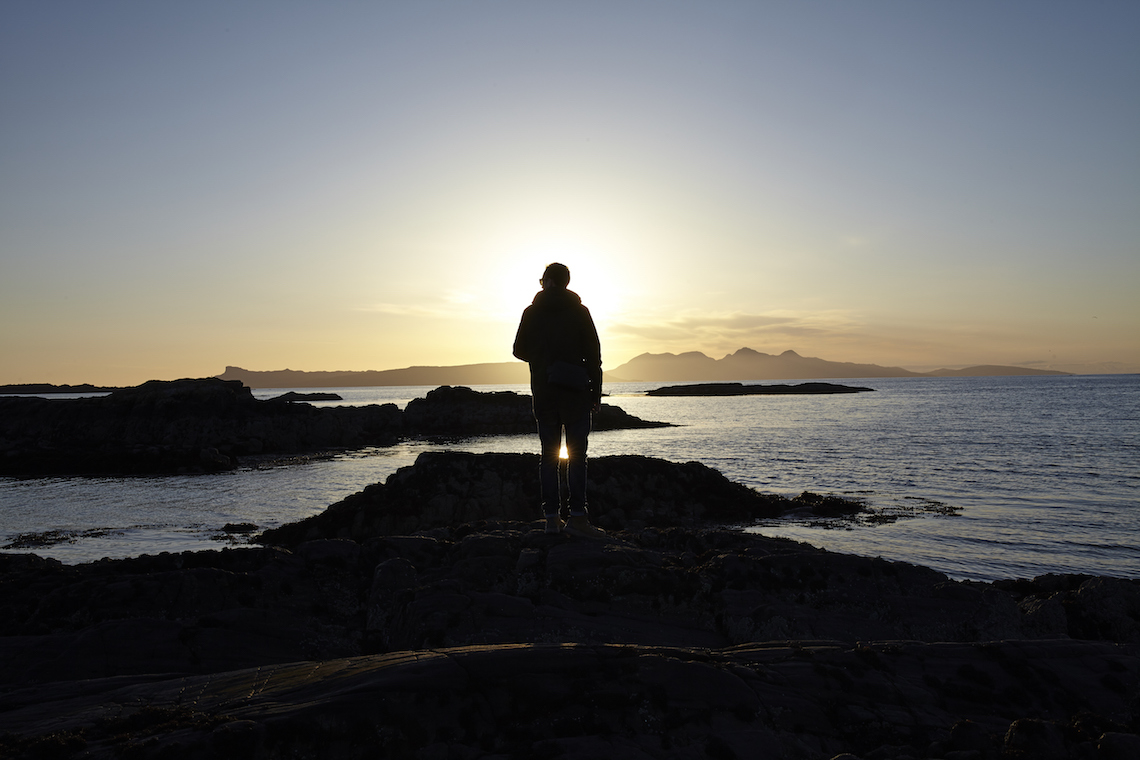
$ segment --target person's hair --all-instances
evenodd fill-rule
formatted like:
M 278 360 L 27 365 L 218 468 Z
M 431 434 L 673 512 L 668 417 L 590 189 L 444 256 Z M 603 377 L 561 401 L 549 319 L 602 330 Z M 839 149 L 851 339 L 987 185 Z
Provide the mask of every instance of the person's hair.
M 568 267 L 560 263 L 551 263 L 545 269 L 542 278 L 544 282 L 552 286 L 560 288 L 566 288 L 570 280 L 570 273 Z

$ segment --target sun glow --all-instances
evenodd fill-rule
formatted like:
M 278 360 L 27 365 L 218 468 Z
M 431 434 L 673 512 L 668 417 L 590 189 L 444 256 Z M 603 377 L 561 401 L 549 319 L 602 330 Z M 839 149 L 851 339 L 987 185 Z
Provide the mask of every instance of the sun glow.
M 621 257 L 613 250 L 605 246 L 571 238 L 549 238 L 520 244 L 494 257 L 497 263 L 490 289 L 495 294 L 493 307 L 501 308 L 504 317 L 515 318 L 541 287 L 539 281 L 546 264 L 559 261 L 569 267 L 571 274 L 570 289 L 580 295 L 599 326 L 625 310 L 629 294 L 625 285 L 629 280 Z

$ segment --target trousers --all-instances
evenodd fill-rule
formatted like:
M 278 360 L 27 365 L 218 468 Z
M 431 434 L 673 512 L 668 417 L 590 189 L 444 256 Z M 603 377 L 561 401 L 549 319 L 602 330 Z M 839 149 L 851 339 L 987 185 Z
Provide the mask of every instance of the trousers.
M 540 488 L 544 513 L 548 516 L 558 514 L 561 506 L 567 504 L 571 516 L 587 515 L 586 487 L 588 438 L 592 422 L 591 412 L 592 402 L 587 393 L 551 388 L 540 396 L 534 396 L 534 412 L 537 422 L 541 448 L 540 469 Z M 563 432 L 567 451 L 565 493 L 563 494 L 560 473 L 560 454 Z

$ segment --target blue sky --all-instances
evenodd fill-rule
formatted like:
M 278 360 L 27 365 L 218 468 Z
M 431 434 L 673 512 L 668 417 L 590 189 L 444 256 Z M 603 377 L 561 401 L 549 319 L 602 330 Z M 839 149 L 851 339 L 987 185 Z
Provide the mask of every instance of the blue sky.
M 254 369 L 371 369 L 509 360 L 514 329 L 546 262 L 562 259 L 599 325 L 607 369 L 644 352 L 699 350 L 717 358 L 741 347 L 907 367 L 1014 364 L 1082 371 L 1140 371 L 1140 5 L 1129 2 L 611 2 L 179 3 L 9 2 L 0 10 L 0 382 L 120 383 L 219 374 L 228 363 Z

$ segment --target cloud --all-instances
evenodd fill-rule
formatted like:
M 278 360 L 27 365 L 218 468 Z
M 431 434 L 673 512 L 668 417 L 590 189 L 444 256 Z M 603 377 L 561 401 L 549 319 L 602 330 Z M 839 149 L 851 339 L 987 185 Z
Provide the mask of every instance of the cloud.
M 477 302 L 477 296 L 473 293 L 462 291 L 453 290 L 445 293 L 444 298 L 450 304 L 465 306 Z
M 357 307 L 356 311 L 371 313 L 376 313 L 397 316 L 427 317 L 434 318 L 447 318 L 455 316 L 443 308 L 401 304 L 385 303 L 378 303 Z
M 488 317 L 489 311 L 478 303 L 473 295 L 457 291 L 449 291 L 438 296 L 427 302 L 414 304 L 385 302 L 362 305 L 356 308 L 359 312 L 429 319 L 461 320 L 482 319 Z
M 769 328 L 780 325 L 787 325 L 794 322 L 796 318 L 738 313 L 727 315 L 708 315 L 683 317 L 676 322 L 682 326 L 686 326 L 692 329 L 714 329 L 739 331 Z
M 744 345 L 740 341 L 759 340 L 766 342 L 781 338 L 797 338 L 826 336 L 847 332 L 850 328 L 850 320 L 832 315 L 792 316 L 788 315 L 754 314 L 736 312 L 726 314 L 688 313 L 669 320 L 647 323 L 619 323 L 606 326 L 606 332 L 612 336 L 630 337 L 656 342 L 670 343 L 680 341 L 705 345 Z

